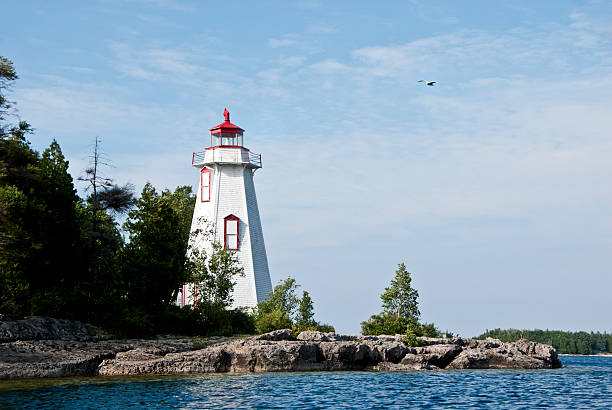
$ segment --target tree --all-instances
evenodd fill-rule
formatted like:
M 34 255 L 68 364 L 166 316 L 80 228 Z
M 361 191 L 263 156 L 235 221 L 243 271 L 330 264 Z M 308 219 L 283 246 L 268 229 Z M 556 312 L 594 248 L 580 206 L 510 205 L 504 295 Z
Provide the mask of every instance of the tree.
M 91 227 L 95 237 L 102 233 L 98 228 L 98 223 L 100 216 L 100 212 L 105 212 L 109 210 L 118 214 L 127 212 L 132 206 L 134 202 L 133 186 L 129 184 L 122 186 L 115 185 L 112 178 L 105 177 L 101 171 L 101 167 L 110 165 L 105 158 L 101 150 L 99 137 L 95 138 L 93 154 L 90 157 L 90 164 L 85 170 L 85 175 L 80 177 L 79 180 L 88 183 L 87 191 L 92 191 L 87 201 L 91 209 Z
M 382 305 L 384 312 L 388 314 L 407 319 L 418 321 L 420 314 L 417 300 L 419 292 L 411 287 L 411 275 L 406 269 L 404 263 L 400 263 L 396 271 L 395 276 L 392 280 L 390 287 L 385 288 L 385 292 L 381 295 Z
M 25 136 L 33 131 L 27 122 L 21 121 L 17 125 L 6 123 L 6 117 L 11 113 L 12 103 L 7 98 L 7 92 L 18 77 L 12 61 L 0 56 L 0 284 L 2 291 L 0 295 L 0 312 L 11 315 L 23 315 L 32 313 L 31 294 L 33 277 L 40 274 L 41 251 L 44 241 L 44 231 L 41 226 L 45 209 L 44 199 L 37 195 L 43 184 L 40 174 L 40 155 L 32 149 Z
M 298 310 L 298 314 L 296 319 L 296 323 L 298 327 L 303 328 L 311 327 L 316 325 L 316 322 L 313 320 L 314 314 L 313 302 L 307 291 L 303 291 L 303 295 L 299 302 Z
M 164 196 L 158 194 L 151 184 L 147 183 L 144 187 L 141 196 L 135 203 L 135 208 L 128 213 L 128 220 L 122 225 L 130 237 L 122 252 L 122 262 L 128 295 L 131 302 L 143 308 L 147 313 L 156 314 L 162 311 L 164 307 L 174 303 L 179 288 L 190 279 L 188 270 L 186 266 L 186 242 L 181 231 L 178 217 Z
M 79 242 L 80 229 L 77 218 L 76 207 L 79 201 L 74 187 L 72 178 L 68 171 L 68 162 L 65 158 L 55 138 L 43 153 L 40 163 L 40 175 L 42 184 L 36 195 L 44 200 L 44 208 L 41 224 L 44 237 L 41 249 L 40 271 L 32 280 L 38 291 L 33 297 L 37 313 L 70 317 L 82 308 L 79 293 L 82 266 Z
M 197 250 L 192 253 L 191 258 L 194 267 L 192 277 L 192 281 L 198 285 L 196 291 L 198 303 L 210 303 L 217 304 L 225 309 L 230 306 L 233 301 L 231 294 L 235 284 L 235 278 L 240 275 L 244 275 L 244 270 L 239 264 L 235 251 L 224 248 L 219 244 L 215 242 L 213 245 L 213 251 L 209 258 L 206 254 L 200 254 Z
M 172 192 L 168 190 L 164 190 L 162 194 L 166 199 L 177 215 L 181 232 L 187 243 L 190 237 L 191 226 L 194 208 L 195 207 L 196 195 L 194 194 L 191 186 L 179 186 Z
M 433 324 L 419 324 L 420 312 L 418 308 L 418 293 L 416 289 L 412 288 L 412 283 L 411 275 L 406 269 L 404 263 L 400 263 L 398 267 L 389 287 L 387 287 L 381 296 L 383 311 L 379 314 L 371 316 L 368 320 L 361 323 L 362 331 L 363 335 L 397 334 L 405 334 L 404 343 L 412 346 L 418 343 L 417 336 L 440 337 L 443 335 Z
M 265 333 L 274 330 L 285 328 L 291 328 L 293 325 L 292 315 L 299 303 L 295 293 L 298 286 L 295 279 L 288 278 L 274 287 L 273 291 L 268 295 L 267 299 L 259 303 L 255 317 L 256 329 L 258 333 Z
M 265 300 L 259 303 L 255 315 L 255 325 L 258 333 L 265 333 L 274 330 L 286 328 L 291 328 L 296 332 L 308 329 L 326 331 L 334 331 L 332 326 L 320 324 L 314 320 L 313 304 L 308 292 L 304 291 L 301 299 L 297 297 L 296 292 L 299 286 L 295 279 L 289 278 L 278 284 Z
M 5 117 L 12 105 L 11 101 L 8 101 L 5 93 L 11 86 L 12 82 L 18 79 L 16 71 L 12 62 L 4 57 L 0 56 L 0 135 L 2 135 L 4 129 L 3 124 Z
M 252 317 L 242 309 L 228 309 L 233 302 L 232 295 L 236 277 L 244 274 L 235 251 L 223 247 L 215 241 L 210 256 L 198 250 L 190 250 L 187 264 L 191 273 L 190 282 L 195 284 L 193 290 L 195 294 L 194 311 L 197 315 L 198 333 L 208 335 L 231 335 L 235 333 L 252 333 L 254 329 L 254 323 Z
M 6 138 L 0 138 L 0 218 L 1 225 L 0 234 L 0 274 L 3 291 L 0 300 L 0 309 L 5 313 L 16 315 L 39 314 L 52 314 L 70 318 L 71 311 L 64 307 L 74 303 L 76 295 L 74 291 L 78 286 L 80 254 L 78 246 L 79 228 L 75 207 L 78 201 L 66 161 L 57 142 L 53 140 L 49 148 L 45 150 L 41 158 L 30 146 L 24 135 L 10 135 Z

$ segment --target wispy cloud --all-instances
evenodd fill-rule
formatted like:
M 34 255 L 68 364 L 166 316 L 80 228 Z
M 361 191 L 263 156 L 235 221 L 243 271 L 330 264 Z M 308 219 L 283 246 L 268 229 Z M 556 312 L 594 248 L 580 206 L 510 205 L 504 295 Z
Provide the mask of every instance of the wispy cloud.
M 95 73 L 95 70 L 91 68 L 87 67 L 73 66 L 59 66 L 58 68 L 62 70 L 80 73 L 88 74 Z
M 281 38 L 273 38 L 268 40 L 268 45 L 272 48 L 289 47 L 294 46 L 299 43 L 299 36 L 292 34 L 287 34 Z
M 184 1 L 172 0 L 98 0 L 101 4 L 126 3 L 130 3 L 144 6 L 149 7 L 153 7 L 164 10 L 171 10 L 185 12 L 194 12 L 199 9 L 195 4 Z

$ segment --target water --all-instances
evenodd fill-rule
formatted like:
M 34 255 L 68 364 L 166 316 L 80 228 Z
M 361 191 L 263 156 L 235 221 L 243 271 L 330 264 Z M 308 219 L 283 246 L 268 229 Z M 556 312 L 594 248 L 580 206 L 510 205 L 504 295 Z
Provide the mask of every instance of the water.
M 34 381 L 0 382 L 0 408 L 125 408 L 129 407 L 168 408 L 334 408 L 342 407 L 359 408 L 522 408 L 529 409 L 542 407 L 561 408 L 612 408 L 612 357 L 593 357 L 563 356 L 564 367 L 556 370 L 475 370 L 400 372 L 394 373 L 344 372 L 241 374 L 123 378 L 119 379 L 95 378 L 79 378 Z

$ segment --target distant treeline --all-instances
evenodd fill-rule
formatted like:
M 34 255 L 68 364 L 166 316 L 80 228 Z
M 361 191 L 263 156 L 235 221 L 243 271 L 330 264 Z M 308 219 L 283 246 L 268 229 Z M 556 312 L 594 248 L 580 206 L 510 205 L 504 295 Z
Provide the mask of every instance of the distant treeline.
M 551 345 L 557 349 L 558 353 L 565 354 L 579 354 L 586 355 L 612 352 L 612 334 L 595 332 L 588 333 L 583 331 L 577 332 L 573 332 L 550 330 L 531 330 L 509 329 L 499 329 L 488 330 L 476 339 L 483 339 L 490 337 L 498 339 L 504 342 L 512 342 L 522 338 L 536 342 Z

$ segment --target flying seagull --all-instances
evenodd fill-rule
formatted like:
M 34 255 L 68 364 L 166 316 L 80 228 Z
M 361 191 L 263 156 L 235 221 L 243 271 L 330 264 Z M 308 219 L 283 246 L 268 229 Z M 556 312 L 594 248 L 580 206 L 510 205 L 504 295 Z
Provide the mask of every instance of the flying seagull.
M 417 82 L 422 82 L 426 84 L 428 86 L 433 86 L 438 82 L 434 81 L 428 81 L 424 80 L 420 80 Z

